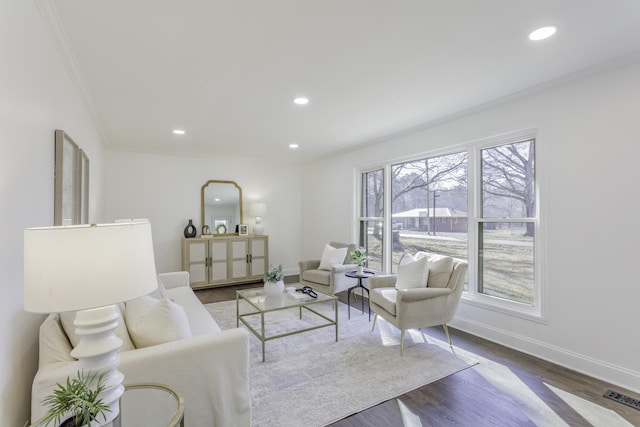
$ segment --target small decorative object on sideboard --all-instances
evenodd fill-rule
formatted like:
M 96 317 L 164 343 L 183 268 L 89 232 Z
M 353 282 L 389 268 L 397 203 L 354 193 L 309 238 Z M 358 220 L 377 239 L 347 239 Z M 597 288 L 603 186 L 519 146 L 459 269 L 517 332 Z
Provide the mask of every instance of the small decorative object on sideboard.
M 187 238 L 192 238 L 196 236 L 197 232 L 196 228 L 193 224 L 192 220 L 190 218 L 188 224 L 185 228 L 184 231 L 184 236 Z
M 102 425 L 99 421 L 106 421 L 105 412 L 112 412 L 99 396 L 109 387 L 105 384 L 106 372 L 98 373 L 79 371 L 76 378 L 67 378 L 66 385 L 58 384 L 53 393 L 44 399 L 43 403 L 50 407 L 49 412 L 38 424 L 47 426 L 52 422 L 55 427 L 65 427 L 88 426 L 94 421 Z
M 209 235 L 210 233 L 210 229 L 209 225 L 204 224 L 202 228 L 202 235 Z
M 270 296 L 278 296 L 283 292 L 284 288 L 284 284 L 283 279 L 284 277 L 283 268 L 281 264 L 276 267 L 270 265 L 264 275 L 264 289 L 265 295 Z
M 360 247 L 350 253 L 352 260 L 357 266 L 357 275 L 363 275 L 363 269 L 366 264 L 368 258 L 366 249 Z

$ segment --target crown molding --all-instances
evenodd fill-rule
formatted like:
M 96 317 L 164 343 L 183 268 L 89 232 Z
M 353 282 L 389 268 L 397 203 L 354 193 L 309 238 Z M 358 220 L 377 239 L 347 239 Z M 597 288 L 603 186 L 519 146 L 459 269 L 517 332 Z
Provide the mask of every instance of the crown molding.
M 105 147 L 108 142 L 107 138 L 94 107 L 93 99 L 87 85 L 80 67 L 62 24 L 53 0 L 33 0 L 60 55 L 60 57 L 67 71 L 69 77 L 88 113 Z

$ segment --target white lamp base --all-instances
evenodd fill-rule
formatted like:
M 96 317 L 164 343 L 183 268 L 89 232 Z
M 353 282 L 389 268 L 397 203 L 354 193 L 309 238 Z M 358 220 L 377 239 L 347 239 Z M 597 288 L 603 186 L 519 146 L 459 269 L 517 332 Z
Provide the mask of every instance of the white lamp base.
M 264 226 L 262 225 L 262 221 L 260 217 L 256 217 L 255 222 L 254 228 L 253 230 L 255 235 L 263 235 L 264 233 Z
M 119 400 L 124 391 L 123 381 L 124 376 L 117 368 L 120 362 L 117 350 L 122 344 L 122 340 L 114 334 L 120 320 L 120 311 L 116 304 L 98 308 L 78 311 L 75 320 L 76 333 L 80 336 L 80 341 L 70 354 L 79 360 L 78 369 L 86 374 L 107 372 L 104 378 L 105 389 L 100 395 L 103 403 L 109 407 L 111 412 L 104 412 L 106 420 L 99 416 L 97 421 L 91 422 L 91 427 L 103 426 L 114 420 L 119 415 Z

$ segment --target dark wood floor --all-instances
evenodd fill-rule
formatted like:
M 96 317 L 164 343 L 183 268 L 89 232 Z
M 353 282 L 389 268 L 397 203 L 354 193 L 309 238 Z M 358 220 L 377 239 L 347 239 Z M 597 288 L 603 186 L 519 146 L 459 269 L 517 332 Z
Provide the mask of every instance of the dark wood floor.
M 455 348 L 473 353 L 480 362 L 477 366 L 460 372 L 422 387 L 332 424 L 333 427 L 422 426 L 532 426 L 544 425 L 555 426 L 565 424 L 571 426 L 608 426 L 625 425 L 625 419 L 631 426 L 640 426 L 640 411 L 602 396 L 609 388 L 640 400 L 640 395 L 607 383 L 460 331 L 450 328 L 451 337 Z M 619 424 L 597 422 L 591 424 L 577 405 L 571 406 L 549 389 L 547 385 L 566 391 L 580 398 L 615 412 L 622 418 Z M 235 299 L 235 290 L 245 288 L 255 288 L 258 284 L 250 284 L 196 291 L 199 298 L 203 303 L 223 301 Z M 439 339 L 446 339 L 441 328 L 426 328 L 429 335 Z M 346 304 L 346 296 L 341 293 L 338 298 Z M 352 310 L 360 308 L 358 304 L 352 306 Z M 296 278 L 288 278 L 287 282 L 293 282 Z M 541 409 L 547 416 L 540 416 Z

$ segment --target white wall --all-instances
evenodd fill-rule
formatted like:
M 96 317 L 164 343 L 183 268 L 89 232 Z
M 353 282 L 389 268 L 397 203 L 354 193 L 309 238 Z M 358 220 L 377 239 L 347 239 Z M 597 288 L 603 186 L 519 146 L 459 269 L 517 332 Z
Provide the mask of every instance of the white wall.
M 263 219 L 265 234 L 269 235 L 269 259 L 272 264 L 282 264 L 287 274 L 297 274 L 297 265 L 300 249 L 300 167 L 283 164 L 274 167 L 273 162 L 264 162 L 259 159 L 228 157 L 187 157 L 109 150 L 106 155 L 106 215 L 109 221 L 121 218 L 149 218 L 152 226 L 157 268 L 159 272 L 173 271 L 181 269 L 181 241 L 184 236 L 183 231 L 190 218 L 201 232 L 201 186 L 211 179 L 235 181 L 242 189 L 243 198 L 244 222 L 252 227 L 255 219 L 248 214 L 249 205 L 253 200 L 266 203 L 267 211 Z
M 638 141 L 637 118 L 640 107 L 640 61 L 637 56 L 588 75 L 577 76 L 572 80 L 423 129 L 408 133 L 369 147 L 311 163 L 303 167 L 302 250 L 304 256 L 315 254 L 328 237 L 355 239 L 356 231 L 353 220 L 355 186 L 344 184 L 352 179 L 358 167 L 425 152 L 531 127 L 537 127 L 537 169 L 542 187 L 542 224 L 546 245 L 543 249 L 546 259 L 546 273 L 548 324 L 543 324 L 509 316 L 463 302 L 452 325 L 640 392 L 640 344 L 637 333 L 640 286 L 637 269 L 640 228 L 636 223 L 639 217 L 637 165 L 640 154 Z M 328 207 L 318 196 L 334 195 L 335 202 Z
M 63 129 L 87 152 L 91 163 L 90 217 L 94 220 L 100 219 L 103 178 L 103 151 L 101 142 L 80 98 L 71 81 L 34 2 L 21 0 L 3 0 L 0 5 L 0 103 L 0 233 L 2 244 L 0 248 L 0 288 L 2 293 L 0 315 L 0 385 L 1 391 L 0 424 L 8 426 L 22 426 L 29 419 L 30 389 L 38 358 L 38 328 L 43 316 L 23 312 L 23 230 L 28 227 L 53 225 L 54 183 L 54 129 Z

